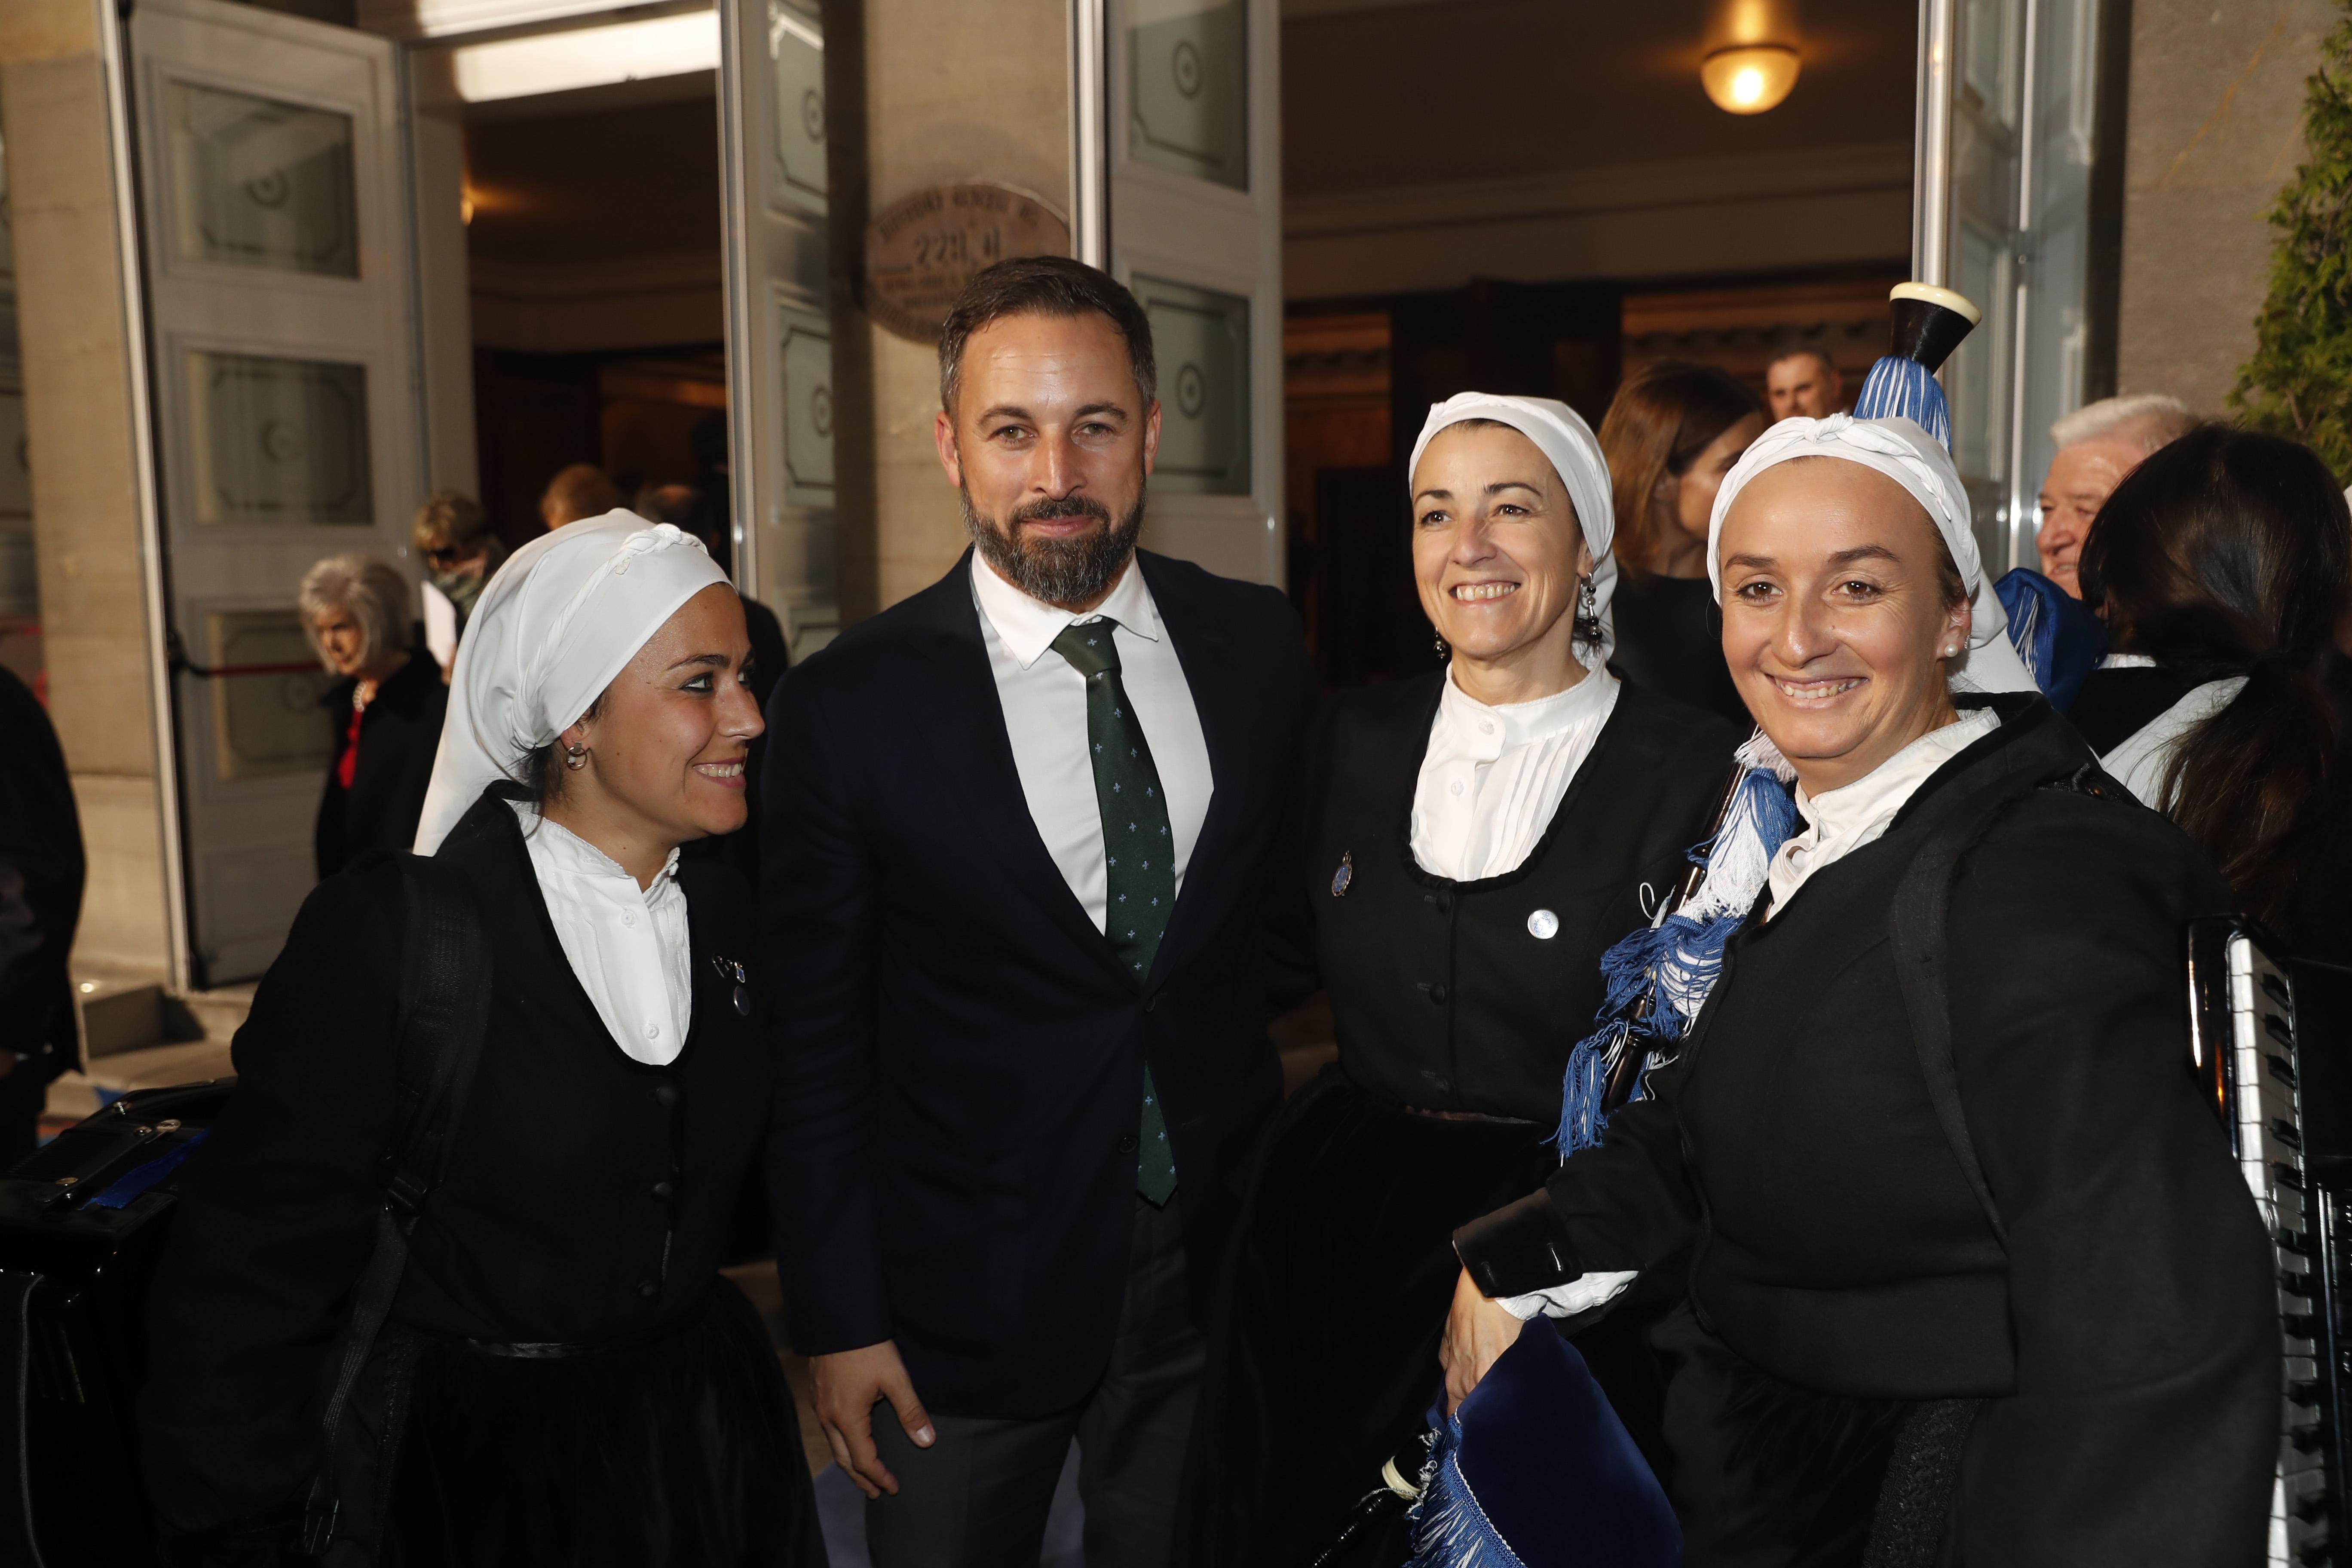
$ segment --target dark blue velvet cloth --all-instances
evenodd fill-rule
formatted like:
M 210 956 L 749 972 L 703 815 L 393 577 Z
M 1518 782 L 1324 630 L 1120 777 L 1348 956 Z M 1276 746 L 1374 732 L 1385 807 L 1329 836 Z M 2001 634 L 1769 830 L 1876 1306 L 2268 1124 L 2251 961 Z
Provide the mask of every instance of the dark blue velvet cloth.
M 2009 572 L 1993 584 L 2009 619 L 2009 636 L 2042 691 L 2062 713 L 2070 710 L 2086 676 L 2099 666 L 2108 648 L 2105 625 L 2093 611 L 2040 573 L 2022 567 Z
M 1678 1568 L 1683 1557 L 1681 1531 L 1664 1491 L 1574 1347 L 1541 1319 L 1532 1321 L 1458 1409 L 1433 1458 L 1416 1522 L 1414 1568 L 1517 1563 L 1526 1568 Z

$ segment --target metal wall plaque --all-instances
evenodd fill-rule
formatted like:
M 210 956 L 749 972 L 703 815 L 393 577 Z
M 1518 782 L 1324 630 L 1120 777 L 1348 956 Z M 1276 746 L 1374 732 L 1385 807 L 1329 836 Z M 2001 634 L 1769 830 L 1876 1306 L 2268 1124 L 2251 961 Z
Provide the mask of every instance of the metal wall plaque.
M 971 183 L 926 190 L 896 204 L 871 220 L 866 235 L 863 303 L 872 318 L 894 333 L 917 342 L 936 343 L 946 314 L 972 275 L 999 261 L 1022 256 L 1070 254 L 1069 228 L 1063 215 L 1038 197 L 1008 186 Z

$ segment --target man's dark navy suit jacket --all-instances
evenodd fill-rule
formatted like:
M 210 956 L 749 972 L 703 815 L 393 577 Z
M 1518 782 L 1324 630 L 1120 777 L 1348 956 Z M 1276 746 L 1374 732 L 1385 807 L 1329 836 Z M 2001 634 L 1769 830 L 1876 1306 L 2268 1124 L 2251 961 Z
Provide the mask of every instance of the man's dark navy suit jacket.
M 1260 1135 L 1279 1101 L 1279 1068 L 1265 1031 L 1259 911 L 1267 859 L 1313 685 L 1297 616 L 1280 593 L 1145 552 L 1137 559 L 1191 687 L 1213 773 L 1213 797 L 1152 969 L 1140 986 L 1118 961 L 1049 857 L 1022 791 L 971 587 L 969 553 L 941 582 L 855 627 L 785 676 L 771 700 L 763 803 L 763 957 L 775 1004 L 776 1082 L 768 1171 L 795 1348 L 815 1355 L 895 1339 L 925 1405 L 935 1414 L 1018 1418 L 1065 1409 L 1086 1398 L 1106 1366 L 1120 1312 L 1133 1225 L 1142 1076 L 1149 1060 L 1174 1147 L 1194 1315 L 1202 1321 Z

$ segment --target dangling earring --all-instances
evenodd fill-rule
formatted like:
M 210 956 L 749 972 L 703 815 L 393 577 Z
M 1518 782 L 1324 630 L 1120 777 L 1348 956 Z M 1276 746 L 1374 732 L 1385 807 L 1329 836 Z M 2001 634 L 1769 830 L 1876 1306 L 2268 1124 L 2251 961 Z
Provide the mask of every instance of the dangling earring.
M 1434 637 L 1433 644 L 1436 656 L 1441 661 L 1450 658 L 1450 647 L 1441 634 Z
M 1575 615 L 1572 634 L 1572 640 L 1592 646 L 1598 646 L 1603 637 L 1597 610 L 1597 595 L 1592 577 L 1588 575 L 1580 578 L 1578 605 Z
M 585 767 L 589 750 L 583 745 L 567 743 L 565 747 L 565 766 L 570 770 L 576 771 Z

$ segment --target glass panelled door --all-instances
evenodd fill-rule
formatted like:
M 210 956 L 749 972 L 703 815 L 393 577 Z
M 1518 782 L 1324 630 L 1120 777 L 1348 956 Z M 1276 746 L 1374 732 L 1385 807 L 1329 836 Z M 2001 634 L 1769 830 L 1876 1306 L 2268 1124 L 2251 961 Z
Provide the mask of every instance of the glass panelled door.
M 1143 539 L 1147 547 L 1193 560 L 1224 575 L 1281 582 L 1281 310 L 1277 9 L 1273 0 L 1098 0 L 1107 60 L 1103 164 L 1108 168 L 1108 268 L 1135 291 L 1153 324 L 1163 426 Z
M 721 128 L 726 169 L 729 379 L 738 582 L 784 620 L 795 660 L 823 646 L 838 627 L 831 334 L 827 310 L 827 195 L 824 36 L 815 0 L 723 0 Z
M 130 27 L 161 494 L 173 628 L 187 664 L 175 687 L 193 954 L 199 984 L 256 976 L 272 961 L 314 876 L 313 827 L 338 723 L 320 702 L 328 684 L 297 616 L 296 588 L 312 562 L 344 552 L 382 555 L 413 573 L 406 526 L 424 488 L 399 102 L 391 45 L 365 34 L 212 0 L 142 0 Z
M 2036 494 L 2052 453 L 2048 426 L 2082 403 L 2098 0 L 1923 0 L 1922 108 L 1948 108 L 1947 119 L 1923 111 L 1918 276 L 1956 289 L 1982 308 L 1984 321 L 1955 354 L 1944 374 L 1953 415 L 1955 459 L 1969 489 L 1980 550 L 1993 572 L 2035 563 Z

